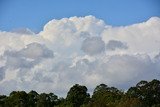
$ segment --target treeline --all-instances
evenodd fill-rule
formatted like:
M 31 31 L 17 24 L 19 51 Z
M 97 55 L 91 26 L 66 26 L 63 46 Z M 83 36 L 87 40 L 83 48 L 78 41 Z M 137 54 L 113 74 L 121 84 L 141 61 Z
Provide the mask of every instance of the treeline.
M 114 87 L 110 87 L 105 84 L 101 84 L 99 85 L 95 88 L 92 96 L 91 97 L 89 93 L 87 93 L 87 88 L 88 87 L 77 84 L 70 88 L 66 98 L 58 98 L 58 96 L 53 93 L 48 93 L 50 94 L 43 93 L 39 94 L 35 91 L 29 91 L 31 92 L 27 93 L 24 91 L 15 91 L 11 92 L 9 96 L 1 95 L 0 96 L 0 107 L 160 107 L 160 81 L 155 79 L 149 82 L 145 81 L 140 81 L 136 86 L 132 87 L 129 88 L 127 92 L 124 92 Z

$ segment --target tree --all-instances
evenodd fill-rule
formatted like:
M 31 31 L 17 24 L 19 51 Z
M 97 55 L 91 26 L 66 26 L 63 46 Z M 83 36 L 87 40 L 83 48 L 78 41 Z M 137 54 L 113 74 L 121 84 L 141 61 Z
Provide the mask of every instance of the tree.
M 4 107 L 6 98 L 8 97 L 4 95 L 0 95 L 0 107 Z
M 123 94 L 123 93 L 116 88 L 114 87 L 108 87 L 108 86 L 104 84 L 101 84 L 97 86 L 94 91 L 92 97 L 92 104 L 90 104 L 94 107 L 111 107 L 116 105 L 120 100 Z
M 143 100 L 143 104 L 147 106 L 145 107 L 150 107 L 154 105 L 155 107 L 155 105 L 159 105 L 160 103 L 160 81 L 155 79 L 150 82 L 145 81 L 141 81 L 138 83 L 137 83 L 136 87 L 131 87 L 127 92 L 128 95 L 132 97 L 139 98 L 142 102 Z
M 24 91 L 14 91 L 12 92 L 11 92 L 9 97 L 6 99 L 5 104 L 6 107 L 8 106 L 9 107 L 27 107 L 28 103 L 28 96 L 26 92 Z
M 87 88 L 84 86 L 78 85 L 80 84 L 76 84 L 72 87 L 71 88 L 67 94 L 66 101 L 67 101 L 67 105 L 70 105 L 72 107 L 79 107 L 83 104 L 88 103 L 90 96 L 87 92 Z
M 145 81 L 144 80 L 137 83 L 135 87 L 130 87 L 126 93 L 123 92 L 114 87 L 110 87 L 105 84 L 101 84 L 97 86 L 94 90 L 92 97 L 91 99 L 90 96 L 87 92 L 87 87 L 77 84 L 73 85 L 68 92 L 67 95 L 66 99 L 62 98 L 58 98 L 58 96 L 53 93 L 48 93 L 50 94 L 43 93 L 39 94 L 35 91 L 31 90 L 28 94 L 24 91 L 15 91 L 11 92 L 9 96 L 1 95 L 0 96 L 0 107 L 160 107 L 160 81 L 155 79 L 149 82 Z
M 59 101 L 58 96 L 53 93 L 49 93 L 48 95 L 50 100 L 50 106 L 58 105 L 59 103 Z
M 32 92 L 31 90 L 28 94 L 28 106 L 31 107 L 35 107 L 37 103 L 38 97 L 38 93 L 37 92 L 32 90 Z
M 49 95 L 45 93 L 42 93 L 38 96 L 37 107 L 50 107 L 50 102 L 51 104 L 50 99 Z
M 122 98 L 116 107 L 146 107 L 144 106 L 143 106 L 142 102 L 137 98 L 131 98 L 126 96 Z

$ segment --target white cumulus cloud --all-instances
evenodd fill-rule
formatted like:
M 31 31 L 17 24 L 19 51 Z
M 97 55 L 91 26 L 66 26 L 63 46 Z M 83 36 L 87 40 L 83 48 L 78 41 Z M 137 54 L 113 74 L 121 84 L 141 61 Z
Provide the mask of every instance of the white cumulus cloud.
M 120 88 L 125 89 L 137 82 L 143 79 L 150 80 L 155 78 L 160 79 L 160 59 L 159 55 L 160 51 L 160 18 L 156 17 L 151 17 L 148 21 L 127 26 L 113 27 L 109 25 L 105 24 L 105 22 L 93 16 L 87 16 L 83 17 L 77 17 L 65 18 L 58 20 L 54 19 L 48 22 L 44 27 L 44 29 L 37 34 L 34 33 L 30 30 L 26 29 L 22 29 L 9 32 L 4 31 L 0 31 L 0 93 L 7 94 L 14 90 L 24 90 L 26 91 L 35 90 L 39 92 L 54 92 L 57 94 L 64 96 L 72 85 L 77 83 L 85 85 L 91 90 L 97 85 L 101 83 L 107 83 L 105 84 L 116 86 Z

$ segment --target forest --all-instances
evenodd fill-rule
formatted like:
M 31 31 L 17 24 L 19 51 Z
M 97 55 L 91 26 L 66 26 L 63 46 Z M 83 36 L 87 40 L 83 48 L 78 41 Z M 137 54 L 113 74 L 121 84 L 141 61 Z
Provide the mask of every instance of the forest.
M 28 93 L 24 91 L 15 91 L 11 92 L 8 96 L 6 95 L 0 95 L 0 107 L 160 107 L 160 81 L 156 79 L 151 80 L 153 81 L 145 81 L 143 80 L 137 83 L 135 86 L 131 87 L 126 91 L 125 92 L 114 87 L 109 87 L 109 86 L 105 84 L 101 84 L 95 87 L 92 96 L 87 92 L 87 87 L 82 85 L 76 84 L 71 87 L 67 94 L 66 98 L 61 98 L 59 97 L 53 93 L 40 93 L 40 94 L 33 90 Z

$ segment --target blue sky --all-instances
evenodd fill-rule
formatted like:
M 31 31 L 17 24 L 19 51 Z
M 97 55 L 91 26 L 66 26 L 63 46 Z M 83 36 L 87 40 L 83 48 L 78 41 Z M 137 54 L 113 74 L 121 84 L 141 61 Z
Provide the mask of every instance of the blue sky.
M 43 27 L 49 20 L 54 19 L 60 19 L 65 17 L 80 16 L 92 15 L 98 18 L 102 19 L 108 24 L 114 26 L 123 26 L 141 22 L 148 20 L 150 17 L 155 16 L 160 16 L 160 0 L 0 0 L 0 30 L 10 31 L 10 30 L 18 28 L 28 28 L 36 32 L 41 31 Z

